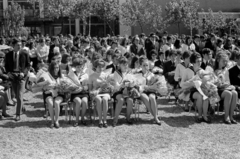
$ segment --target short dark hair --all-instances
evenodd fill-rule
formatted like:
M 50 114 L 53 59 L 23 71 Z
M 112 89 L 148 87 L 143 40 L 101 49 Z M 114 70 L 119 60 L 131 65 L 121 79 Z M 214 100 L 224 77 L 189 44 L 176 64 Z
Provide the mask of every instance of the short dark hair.
M 194 64 L 195 62 L 196 64 L 196 60 L 200 58 L 202 58 L 200 54 L 196 52 L 194 52 L 190 57 L 190 63 Z
M 203 56 L 204 55 L 208 54 L 212 52 L 209 48 L 204 48 L 202 51 Z
M 18 38 L 14 38 L 12 41 L 12 45 L 16 45 L 17 43 L 21 42 Z
M 118 63 L 119 65 L 122 64 L 127 64 L 128 63 L 128 59 L 126 57 L 122 56 L 118 59 Z
M 173 38 L 171 36 L 167 36 L 167 41 L 171 40 Z
M 106 52 L 106 56 L 110 56 L 108 55 L 113 56 L 115 54 L 114 51 L 115 50 L 110 49 Z
M 62 59 L 61 63 L 66 64 L 67 64 L 68 60 L 67 62 L 68 57 L 70 57 L 70 55 L 68 54 L 64 54 L 62 55 Z
M 104 60 L 100 58 L 100 59 L 95 60 L 93 63 L 93 68 L 95 71 L 98 66 L 103 66 L 104 68 L 106 64 Z
M 168 54 L 169 57 L 173 56 L 171 55 L 176 55 L 178 53 L 174 50 L 170 50 Z
M 150 52 L 151 57 L 153 55 L 158 55 L 157 51 L 154 49 L 153 48 Z
M 87 61 L 85 58 L 81 58 L 77 57 L 78 58 L 74 58 L 72 64 L 73 67 L 84 65 Z
M 139 59 L 139 64 L 141 65 L 145 62 L 143 61 L 148 61 L 147 57 L 143 56 L 142 55 Z
M 185 51 L 182 56 L 183 59 L 189 58 L 191 56 L 191 52 L 189 51 Z

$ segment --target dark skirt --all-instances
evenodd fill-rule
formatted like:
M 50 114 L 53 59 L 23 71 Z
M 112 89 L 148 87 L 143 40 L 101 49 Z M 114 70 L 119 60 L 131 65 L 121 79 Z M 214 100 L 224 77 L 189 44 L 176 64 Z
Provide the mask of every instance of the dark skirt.
M 85 97 L 89 98 L 89 94 L 87 93 L 78 93 L 76 94 L 71 94 L 71 96 L 70 101 L 73 102 L 73 100 L 77 97 L 79 97 L 81 99 Z
M 151 94 L 157 95 L 155 94 L 157 93 L 151 92 L 143 91 L 145 92 L 142 92 L 148 96 Z
M 48 94 L 43 93 L 44 102 L 48 97 L 53 97 L 52 93 L 48 93 Z M 60 94 L 56 97 L 63 97 L 61 98 L 65 99 L 65 96 L 61 94 Z
M 199 91 L 195 88 L 193 88 L 192 90 L 191 88 L 190 95 L 190 99 L 194 104 L 194 98 L 193 97 L 194 93 L 198 92 Z
M 119 95 L 123 94 L 123 88 L 122 90 L 115 92 L 112 97 L 113 97 L 114 101 L 116 99 L 117 95 Z

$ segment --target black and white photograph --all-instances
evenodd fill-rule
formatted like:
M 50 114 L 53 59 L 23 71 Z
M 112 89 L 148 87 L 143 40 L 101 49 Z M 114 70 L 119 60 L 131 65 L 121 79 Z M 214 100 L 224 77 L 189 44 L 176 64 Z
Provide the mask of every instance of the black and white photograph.
M 0 159 L 240 159 L 240 0 L 0 0 Z

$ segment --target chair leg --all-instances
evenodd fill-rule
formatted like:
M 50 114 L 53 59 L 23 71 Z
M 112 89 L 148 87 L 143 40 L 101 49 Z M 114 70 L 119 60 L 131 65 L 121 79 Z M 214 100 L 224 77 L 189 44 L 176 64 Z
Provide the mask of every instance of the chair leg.
M 65 121 L 68 121 L 68 106 L 66 105 L 64 106 L 65 112 Z

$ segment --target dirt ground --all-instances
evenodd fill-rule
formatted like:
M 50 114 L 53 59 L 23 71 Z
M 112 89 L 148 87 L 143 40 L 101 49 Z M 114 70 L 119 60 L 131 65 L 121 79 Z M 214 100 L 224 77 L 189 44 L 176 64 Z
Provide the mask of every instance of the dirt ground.
M 146 113 L 145 107 L 141 107 L 140 121 L 136 122 L 132 126 L 126 125 L 123 115 L 117 127 L 99 128 L 88 121 L 88 127 L 80 126 L 75 128 L 70 124 L 65 121 L 65 117 L 61 115 L 61 128 L 57 129 L 49 129 L 50 121 L 43 118 L 43 104 L 41 95 L 37 93 L 34 97 L 30 92 L 26 96 L 29 100 L 25 103 L 27 111 L 21 117 L 21 122 L 16 122 L 12 119 L 0 121 L 0 158 L 3 159 L 63 159 L 92 159 L 96 158 L 113 159 L 123 159 L 127 158 L 136 159 L 153 159 L 157 158 L 162 159 L 173 159 L 177 158 L 186 159 L 240 159 L 240 124 L 236 125 L 226 125 L 222 123 L 223 115 L 215 115 L 213 118 L 213 123 L 209 125 L 205 123 L 197 124 L 194 119 L 194 113 L 185 112 L 171 102 L 169 103 L 164 99 L 158 100 L 159 114 L 162 119 L 162 125 L 160 126 L 153 124 L 151 115 Z M 15 114 L 15 107 L 10 107 L 9 114 Z M 109 118 L 108 124 L 112 125 L 112 120 Z M 240 121 L 239 114 L 235 118 Z

